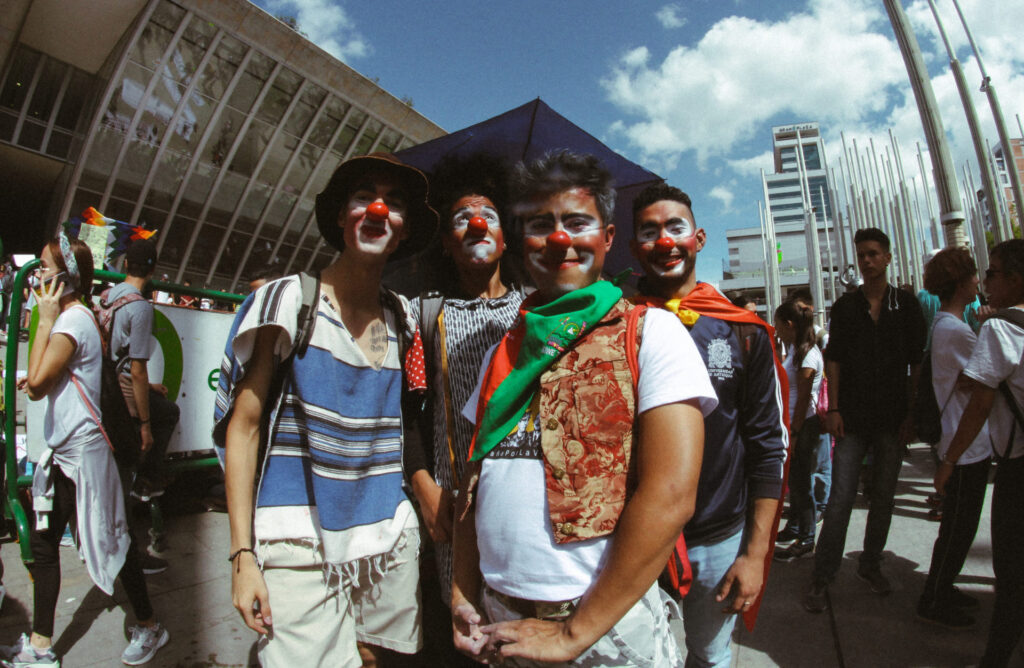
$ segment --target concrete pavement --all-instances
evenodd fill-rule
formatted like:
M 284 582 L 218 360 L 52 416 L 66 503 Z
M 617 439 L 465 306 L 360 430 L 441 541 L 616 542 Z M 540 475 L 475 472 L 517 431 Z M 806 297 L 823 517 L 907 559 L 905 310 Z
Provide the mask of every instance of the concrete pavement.
M 860 502 L 854 510 L 847 542 L 847 554 L 836 582 L 830 588 L 831 610 L 817 615 L 806 613 L 799 602 L 810 582 L 813 560 L 809 557 L 790 563 L 775 563 L 758 624 L 753 633 L 739 628 L 734 635 L 734 667 L 874 666 L 965 666 L 975 664 L 982 653 L 993 600 L 988 504 L 968 560 L 958 581 L 960 588 L 982 600 L 977 628 L 955 632 L 921 622 L 915 618 L 915 603 L 922 587 L 938 525 L 928 520 L 925 498 L 930 489 L 931 462 L 927 446 L 913 446 L 903 468 L 883 569 L 893 582 L 895 591 L 887 597 L 875 596 L 855 575 L 856 557 L 861 548 L 866 507 Z M 254 665 L 254 634 L 247 630 L 230 603 L 227 515 L 202 511 L 199 499 L 205 486 L 200 475 L 193 473 L 170 489 L 165 499 L 167 539 L 161 555 L 172 564 L 166 572 L 147 577 L 156 611 L 173 636 L 151 665 L 198 667 Z M 123 591 L 118 588 L 112 600 L 93 586 L 73 549 L 62 547 L 63 585 L 57 612 L 55 643 L 66 667 L 120 665 L 119 657 L 127 642 L 126 626 L 131 617 Z M 31 614 L 31 585 L 14 544 L 6 544 L 0 551 L 6 570 L 4 581 L 8 593 L 0 615 L 0 644 L 10 644 L 28 627 Z M 1015 665 L 1024 666 L 1024 658 L 1019 647 Z

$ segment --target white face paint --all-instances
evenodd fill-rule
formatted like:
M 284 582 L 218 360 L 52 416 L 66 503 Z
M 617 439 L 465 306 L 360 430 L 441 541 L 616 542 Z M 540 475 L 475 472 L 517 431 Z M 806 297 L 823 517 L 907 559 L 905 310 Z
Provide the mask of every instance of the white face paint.
M 489 230 L 500 229 L 500 220 L 497 212 L 492 206 L 484 206 L 480 208 L 479 213 L 474 213 L 472 209 L 468 206 L 460 209 L 453 214 L 451 222 L 452 230 L 461 230 L 466 228 L 470 219 L 477 215 L 483 218 L 487 221 Z
M 462 243 L 463 250 L 468 257 L 475 261 L 484 261 L 488 259 L 497 247 L 493 240 L 485 237 L 481 238 L 467 238 Z
M 664 227 L 651 224 L 643 224 L 636 234 L 636 238 L 637 242 L 643 244 L 656 242 L 661 235 L 662 229 L 664 229 L 665 234 L 677 242 L 685 238 L 694 234 L 696 230 L 695 224 L 691 221 L 685 218 L 673 218 L 665 223 Z
M 456 204 L 450 220 L 451 229 L 448 235 L 452 243 L 457 245 L 460 254 L 472 264 L 479 265 L 496 262 L 500 257 L 499 243 L 503 244 L 503 235 L 498 212 L 488 198 L 476 195 L 462 197 Z M 474 216 L 486 220 L 487 228 L 483 231 L 469 229 L 469 222 Z
M 406 206 L 404 195 L 386 179 L 378 183 L 366 184 L 358 187 L 354 190 L 342 215 L 346 217 L 345 234 L 345 246 L 352 246 L 368 253 L 379 254 L 393 251 L 399 242 L 399 237 L 403 228 Z M 385 220 L 377 220 L 367 215 L 367 208 L 379 199 L 387 205 L 389 212 Z
M 601 222 L 595 218 L 583 215 L 570 217 L 563 221 L 561 228 L 571 239 L 576 239 L 599 234 L 602 228 Z M 539 216 L 528 219 L 524 222 L 524 235 L 528 237 L 546 237 L 556 231 L 556 225 L 554 219 L 548 216 Z

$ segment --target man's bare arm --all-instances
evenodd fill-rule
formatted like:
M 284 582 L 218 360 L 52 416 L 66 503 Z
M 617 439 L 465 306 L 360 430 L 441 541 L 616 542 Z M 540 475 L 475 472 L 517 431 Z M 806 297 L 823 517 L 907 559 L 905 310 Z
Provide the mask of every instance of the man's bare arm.
M 132 359 L 130 363 L 130 373 L 134 400 L 136 408 L 136 414 L 141 423 L 141 450 L 146 453 L 153 445 L 153 439 L 150 420 L 149 391 L 148 360 L 142 359 Z
M 479 553 L 475 525 L 475 505 L 466 506 L 470 497 L 468 489 L 480 471 L 480 462 L 471 462 L 467 466 L 463 476 L 460 492 L 457 500 L 453 528 L 453 570 L 451 600 L 454 644 L 460 651 L 479 660 L 485 658 L 481 655 L 489 637 L 479 629 L 485 620 L 478 608 L 482 578 L 479 568 Z
M 649 589 L 663 569 L 683 527 L 693 514 L 704 441 L 703 418 L 696 401 L 659 406 L 640 415 L 640 440 L 637 451 L 638 486 L 620 516 L 613 538 L 607 563 L 570 618 L 563 622 L 526 619 L 489 625 L 483 629 L 500 648 L 502 656 L 517 656 L 540 661 L 568 661 L 578 656 L 609 630 Z
M 230 421 L 226 431 L 225 456 L 225 482 L 230 534 L 230 554 L 253 547 L 252 533 L 254 484 L 259 449 L 261 421 L 274 371 L 274 348 L 280 329 L 276 327 L 263 327 L 258 330 L 252 357 L 246 375 L 239 383 Z M 267 590 L 253 553 L 240 552 L 232 565 L 232 600 L 247 625 L 261 634 L 267 633 L 272 621 Z M 257 612 L 253 606 L 256 601 L 260 605 Z
M 839 392 L 841 377 L 841 366 L 839 362 L 828 360 L 826 362 L 826 376 L 828 384 L 829 411 L 826 420 L 826 431 L 836 438 L 841 438 L 845 435 L 843 421 L 839 412 Z
M 779 500 L 772 498 L 756 498 L 748 512 L 745 532 L 746 538 L 743 551 L 736 559 L 723 579 L 716 596 L 716 601 L 723 602 L 732 594 L 732 599 L 722 611 L 728 613 L 741 613 L 756 600 L 763 586 L 766 554 L 770 547 L 771 535 Z

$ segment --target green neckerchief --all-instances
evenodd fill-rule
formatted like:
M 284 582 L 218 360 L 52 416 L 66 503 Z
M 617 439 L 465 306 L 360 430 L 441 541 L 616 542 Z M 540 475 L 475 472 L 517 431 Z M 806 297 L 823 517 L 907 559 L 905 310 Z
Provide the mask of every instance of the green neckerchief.
M 537 390 L 536 381 L 572 344 L 605 316 L 622 295 L 622 291 L 613 283 L 601 280 L 542 305 L 534 306 L 541 298 L 537 292 L 523 303 L 517 325 L 503 338 L 496 349 L 481 386 L 477 407 L 477 430 L 470 448 L 470 462 L 482 459 L 518 424 Z

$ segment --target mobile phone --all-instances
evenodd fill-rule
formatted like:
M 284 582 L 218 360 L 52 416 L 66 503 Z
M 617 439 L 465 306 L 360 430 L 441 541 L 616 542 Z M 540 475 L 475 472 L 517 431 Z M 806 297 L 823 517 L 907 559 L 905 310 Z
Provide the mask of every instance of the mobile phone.
M 72 293 L 75 291 L 70 279 L 66 272 L 60 272 L 52 276 L 41 279 L 41 283 L 48 287 L 51 281 L 55 281 L 56 285 L 63 283 L 64 287 L 60 295 L 62 297 Z

